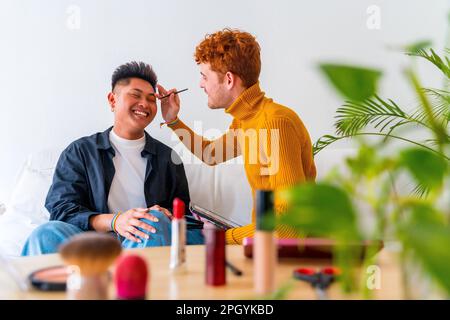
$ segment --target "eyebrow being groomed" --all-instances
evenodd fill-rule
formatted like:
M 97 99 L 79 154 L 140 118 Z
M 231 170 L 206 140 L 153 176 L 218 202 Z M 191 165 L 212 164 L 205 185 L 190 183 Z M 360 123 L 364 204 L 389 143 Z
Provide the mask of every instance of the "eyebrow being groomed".
M 138 92 L 141 93 L 143 93 L 143 91 L 139 89 L 135 88 L 130 89 Z M 156 93 L 148 93 L 147 96 L 149 96 L 156 97 Z

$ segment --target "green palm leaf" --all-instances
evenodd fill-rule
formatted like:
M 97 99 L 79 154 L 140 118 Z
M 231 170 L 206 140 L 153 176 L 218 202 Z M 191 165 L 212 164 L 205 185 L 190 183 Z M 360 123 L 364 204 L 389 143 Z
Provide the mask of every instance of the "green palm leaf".
M 423 91 L 429 98 L 430 104 L 432 108 L 432 113 L 434 118 L 439 122 L 446 127 L 450 120 L 450 91 L 436 89 L 424 88 Z M 412 119 L 413 118 L 421 122 L 426 122 L 427 114 L 421 105 L 412 115 Z
M 422 50 L 428 48 L 432 45 L 432 43 L 431 41 L 427 39 L 428 40 L 422 40 L 402 47 L 403 51 L 403 52 L 414 53 L 419 52 L 417 51 Z
M 329 145 L 339 140 L 345 138 L 343 137 L 337 137 L 330 135 L 325 135 L 321 137 L 314 143 L 313 148 L 313 152 L 314 156 L 318 153 L 323 149 Z
M 412 69 L 406 70 L 406 75 L 409 79 L 420 101 L 421 106 L 426 114 L 427 124 L 429 124 L 432 131 L 436 138 L 439 142 L 439 148 L 442 152 L 443 145 L 450 143 L 450 138 L 447 132 L 446 126 L 434 117 L 434 113 L 433 106 L 428 95 L 424 91 L 417 76 Z
M 408 55 L 413 56 L 423 57 L 422 58 L 426 59 L 432 63 L 438 68 L 442 71 L 447 78 L 450 78 L 450 61 L 447 56 L 446 58 L 445 56 L 443 60 L 439 55 L 437 55 L 433 49 L 430 49 L 430 53 L 428 52 L 424 49 L 419 49 L 419 50 L 412 52 L 405 53 Z M 449 51 L 447 47 L 445 50 L 446 54 L 449 54 Z
M 339 137 L 329 135 L 325 135 L 321 137 L 314 143 L 313 148 L 313 154 L 315 155 L 323 149 L 336 141 L 348 138 L 353 138 L 357 136 L 375 136 L 382 137 L 385 139 L 389 138 L 399 140 L 425 149 L 435 153 L 447 160 L 450 161 L 450 157 L 449 157 L 442 153 L 424 144 L 406 138 L 385 133 L 369 132 L 364 132 L 362 133 L 356 133 L 351 135 L 337 136 Z
M 425 141 L 424 139 L 424 144 L 425 142 L 428 146 L 435 147 L 439 146 L 439 141 L 436 139 L 426 139 Z
M 428 195 L 430 191 L 430 189 L 424 185 L 419 183 L 418 185 L 417 183 L 411 192 L 413 194 L 420 198 L 426 198 Z
M 393 101 L 389 99 L 386 101 L 376 95 L 375 97 L 361 102 L 347 101 L 342 107 L 338 108 L 336 117 L 337 121 L 335 124 L 337 135 L 353 135 L 372 123 L 375 128 L 382 132 L 388 127 L 390 128 L 409 123 L 417 123 L 426 126 L 426 124 L 416 119 L 412 118 L 405 112 Z

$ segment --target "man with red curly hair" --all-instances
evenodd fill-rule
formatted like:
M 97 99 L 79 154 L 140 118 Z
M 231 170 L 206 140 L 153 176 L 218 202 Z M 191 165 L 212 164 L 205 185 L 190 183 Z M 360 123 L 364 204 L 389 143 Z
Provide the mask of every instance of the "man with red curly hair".
M 212 109 L 223 109 L 234 118 L 228 131 L 216 140 L 208 140 L 196 134 L 178 118 L 180 107 L 180 101 L 175 89 L 166 91 L 162 86 L 158 86 L 159 97 L 170 94 L 169 98 L 161 99 L 162 116 L 168 126 L 178 135 L 180 139 L 191 152 L 208 165 L 215 165 L 241 155 L 243 156 L 245 171 L 255 200 L 255 190 L 269 190 L 278 191 L 302 182 L 315 179 L 316 173 L 310 136 L 302 121 L 294 111 L 273 101 L 260 89 L 259 78 L 261 68 L 260 47 L 254 36 L 241 30 L 224 29 L 206 37 L 196 48 L 194 58 L 200 69 L 201 77 L 200 86 L 208 96 L 208 107 Z M 226 230 L 227 244 L 241 244 L 244 237 L 253 236 L 255 228 L 255 204 L 252 211 L 252 224 L 245 226 Z M 279 226 L 277 230 L 277 237 L 294 237 L 298 235 L 291 228 Z M 286 209 L 286 203 L 276 196 L 275 201 L 275 212 L 281 215 Z

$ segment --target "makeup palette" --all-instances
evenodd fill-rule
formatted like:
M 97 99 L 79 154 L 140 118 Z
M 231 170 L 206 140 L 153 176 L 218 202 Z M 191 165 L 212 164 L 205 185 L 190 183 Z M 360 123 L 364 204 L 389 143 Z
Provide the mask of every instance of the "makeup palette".
M 30 274 L 28 278 L 29 278 L 30 282 L 36 289 L 44 291 L 65 291 L 67 279 L 71 272 L 69 267 L 65 266 L 55 266 L 38 270 Z

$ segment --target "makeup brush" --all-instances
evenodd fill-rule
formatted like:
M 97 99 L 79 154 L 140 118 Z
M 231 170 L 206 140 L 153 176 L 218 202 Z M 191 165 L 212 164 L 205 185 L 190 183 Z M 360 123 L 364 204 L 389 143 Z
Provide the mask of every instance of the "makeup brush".
M 171 93 L 163 96 L 158 99 L 163 99 L 170 96 L 172 94 L 177 94 L 188 90 L 188 88 L 187 88 L 174 92 Z
M 120 254 L 122 249 L 119 241 L 111 235 L 90 231 L 76 235 L 60 247 L 59 252 L 63 260 L 70 266 L 73 271 L 67 281 L 67 292 L 69 299 L 107 299 L 108 283 L 109 279 L 108 268 Z

